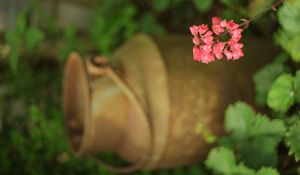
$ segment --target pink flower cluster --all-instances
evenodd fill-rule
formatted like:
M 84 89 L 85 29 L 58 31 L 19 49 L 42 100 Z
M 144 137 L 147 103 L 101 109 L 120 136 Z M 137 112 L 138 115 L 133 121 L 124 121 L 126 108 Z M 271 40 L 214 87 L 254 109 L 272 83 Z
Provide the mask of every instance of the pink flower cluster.
M 224 55 L 227 57 L 227 60 L 236 60 L 242 57 L 244 54 L 242 50 L 243 44 L 239 42 L 242 36 L 241 34 L 243 29 L 239 28 L 239 25 L 232 20 L 228 21 L 222 20 L 218 17 L 212 17 L 212 31 L 208 29 L 208 25 L 202 24 L 197 26 L 195 25 L 189 28 L 191 32 L 194 37 L 193 42 L 195 45 L 193 49 L 193 59 L 196 61 L 200 61 L 207 64 L 215 60 L 215 58 L 222 59 Z M 219 41 L 228 33 L 231 37 L 228 41 Z

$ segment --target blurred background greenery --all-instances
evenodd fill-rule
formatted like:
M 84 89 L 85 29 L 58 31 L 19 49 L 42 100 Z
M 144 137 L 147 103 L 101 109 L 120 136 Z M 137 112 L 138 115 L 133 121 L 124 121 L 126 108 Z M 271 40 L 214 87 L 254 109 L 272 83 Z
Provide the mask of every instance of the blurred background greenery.
M 241 18 L 248 18 L 259 13 L 271 4 L 274 0 L 92 0 L 88 1 L 80 0 L 51 0 L 47 1 L 29 0 L 1 0 L 0 5 L 0 175 L 13 174 L 47 174 L 51 175 L 62 174 L 114 174 L 87 158 L 77 158 L 71 155 L 67 144 L 63 126 L 61 106 L 61 93 L 62 71 L 66 58 L 71 51 L 76 51 L 87 57 L 92 54 L 110 55 L 116 47 L 136 33 L 141 32 L 147 33 L 152 35 L 181 34 L 191 38 L 188 27 L 194 24 L 209 23 L 212 16 L 221 16 L 228 19 L 235 19 L 238 23 Z M 288 4 L 277 14 L 273 12 L 268 13 L 261 18 L 253 22 L 243 34 L 252 37 L 260 37 L 271 38 L 274 34 L 274 39 L 291 57 L 295 62 L 300 61 L 300 1 L 296 0 L 293 5 Z M 209 174 L 205 167 L 200 164 L 187 167 L 179 167 L 172 169 L 152 172 L 154 174 Z M 115 162 L 114 157 L 108 155 L 106 159 Z M 137 172 L 134 174 L 151 174 L 148 172 Z

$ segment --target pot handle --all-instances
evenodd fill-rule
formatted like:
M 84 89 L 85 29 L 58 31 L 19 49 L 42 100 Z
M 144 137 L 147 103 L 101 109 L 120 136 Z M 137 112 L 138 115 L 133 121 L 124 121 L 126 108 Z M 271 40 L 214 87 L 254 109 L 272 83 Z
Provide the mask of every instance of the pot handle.
M 136 111 L 140 116 L 145 117 L 148 121 L 149 126 L 150 130 L 149 145 L 147 152 L 141 159 L 132 164 L 127 167 L 115 167 L 101 160 L 93 155 L 91 155 L 92 158 L 101 165 L 105 166 L 110 170 L 117 173 L 129 173 L 138 169 L 142 167 L 149 159 L 150 155 L 152 151 L 153 139 L 152 140 L 153 132 L 153 128 L 151 124 L 150 120 L 145 111 L 146 111 L 143 107 L 140 101 L 137 96 L 119 76 L 109 65 L 108 59 L 106 57 L 98 56 L 91 60 L 92 59 L 87 59 L 86 64 L 86 66 L 88 74 L 92 80 L 94 80 L 102 76 L 107 76 L 119 86 L 123 91 L 137 111 Z

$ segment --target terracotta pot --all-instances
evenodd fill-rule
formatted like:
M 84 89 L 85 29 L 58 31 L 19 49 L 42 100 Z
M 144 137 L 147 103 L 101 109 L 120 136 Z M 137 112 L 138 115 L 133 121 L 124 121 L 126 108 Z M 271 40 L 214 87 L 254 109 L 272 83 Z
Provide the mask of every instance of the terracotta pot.
M 254 97 L 252 78 L 253 73 L 275 54 L 271 42 L 257 39 L 246 40 L 245 52 L 246 56 L 238 61 L 218 61 L 207 65 L 192 61 L 192 43 L 190 38 L 179 36 L 169 36 L 154 38 L 140 33 L 120 47 L 108 60 L 97 57 L 93 63 L 84 64 L 78 54 L 71 54 L 65 68 L 65 74 L 63 94 L 64 111 L 69 141 L 74 153 L 78 155 L 92 155 L 99 152 L 114 152 L 132 164 L 128 167 L 112 168 L 120 172 L 128 172 L 138 169 L 153 169 L 190 164 L 204 160 L 209 150 L 213 145 L 206 143 L 202 135 L 196 132 L 197 123 L 203 123 L 214 134 L 218 136 L 223 135 L 223 118 L 225 109 L 229 104 L 241 99 L 253 105 Z

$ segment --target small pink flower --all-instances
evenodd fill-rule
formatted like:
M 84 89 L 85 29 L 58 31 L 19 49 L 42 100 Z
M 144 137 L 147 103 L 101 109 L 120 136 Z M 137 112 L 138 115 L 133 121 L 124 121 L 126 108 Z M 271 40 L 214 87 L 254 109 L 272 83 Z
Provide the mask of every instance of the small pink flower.
M 227 22 L 227 24 L 226 28 L 230 31 L 237 29 L 238 29 L 239 25 L 237 24 L 232 20 L 231 20 Z
M 210 63 L 210 62 L 214 61 L 214 57 L 213 54 L 204 54 L 202 58 L 202 62 L 206 64 Z
M 224 33 L 224 28 L 219 25 L 213 25 L 212 28 L 213 31 L 216 35 L 220 35 L 223 31 Z
M 225 49 L 224 52 L 225 56 L 226 54 L 227 60 L 231 60 L 233 57 L 232 52 L 231 52 L 227 49 Z
M 243 56 L 244 56 L 244 54 L 241 48 L 243 47 L 243 44 L 239 43 L 233 43 L 235 44 L 231 44 L 230 47 L 233 54 L 233 58 L 234 60 L 238 59 Z
M 208 54 L 208 53 L 212 52 L 212 46 L 210 45 L 203 45 L 199 47 L 203 50 L 203 52 Z
M 193 43 L 196 45 L 200 45 L 201 41 L 199 37 L 195 36 L 193 39 Z
M 213 37 L 212 34 L 214 34 L 210 31 L 207 31 L 203 36 L 201 39 L 203 40 L 203 42 L 210 45 L 214 43 L 213 41 Z
M 221 21 L 220 24 L 221 27 L 226 27 L 227 25 L 227 21 L 225 19 Z
M 193 49 L 193 55 L 194 55 L 193 59 L 196 61 L 201 61 L 201 59 L 203 56 L 202 52 L 199 47 L 194 46 Z
M 198 30 L 201 36 L 202 35 L 208 30 L 208 25 L 203 24 L 198 26 Z
M 236 41 L 234 42 L 238 42 L 241 38 L 242 37 L 241 34 L 243 30 L 241 29 L 237 29 L 233 30 L 232 32 L 230 32 L 232 36 L 231 40 Z
M 243 48 L 243 44 L 242 43 L 238 43 L 231 41 L 229 41 L 228 44 L 230 45 L 231 49 L 239 49 Z
M 239 28 L 239 25 L 232 20 L 228 21 L 222 19 L 218 17 L 212 17 L 212 26 L 211 30 L 208 29 L 208 25 L 203 24 L 198 26 L 194 25 L 189 28 L 193 36 L 193 42 L 195 45 L 193 49 L 194 60 L 200 62 L 207 64 L 215 60 L 215 58 L 222 59 L 225 55 L 227 58 L 227 60 L 235 60 L 241 58 L 244 54 L 242 49 L 244 44 L 238 42 L 242 37 L 242 33 L 243 29 Z M 220 38 L 224 32 L 228 32 L 231 38 L 227 41 L 220 42 Z
M 203 63 L 207 64 L 213 61 L 214 61 L 214 56 L 212 52 L 212 46 L 210 45 L 202 45 L 201 47 L 200 45 L 200 50 L 201 50 L 203 54 L 201 60 Z
M 226 43 L 225 42 L 221 42 L 219 43 L 218 43 L 214 46 L 213 51 L 213 52 L 215 55 L 217 59 L 222 59 L 223 57 L 223 50 L 225 46 Z
M 198 26 L 194 25 L 190 27 L 190 32 L 193 34 L 191 35 L 198 36 Z
M 221 20 L 221 18 L 217 17 L 212 17 L 212 24 L 215 25 L 219 24 Z
M 212 52 L 212 46 L 210 45 L 203 45 L 199 47 L 195 46 L 194 45 L 193 51 L 193 55 L 194 55 L 193 59 L 196 61 L 198 61 L 207 64 L 213 61 L 214 61 L 214 56 Z
M 241 48 L 243 48 L 243 44 L 241 43 L 237 43 L 233 41 L 229 41 L 228 43 L 230 47 L 231 52 L 230 52 L 233 59 L 234 60 L 236 60 L 243 56 L 244 56 L 244 54 Z
M 224 26 L 225 28 L 227 24 L 226 20 L 224 20 L 220 21 L 222 20 L 218 17 L 213 17 L 212 20 L 212 25 L 213 23 L 212 28 L 213 32 L 217 35 L 220 35 L 223 31 L 224 33 Z
M 236 60 L 244 56 L 244 54 L 242 50 L 243 49 L 237 49 L 232 51 L 233 55 L 233 60 Z
M 198 36 L 198 34 L 202 35 L 208 30 L 208 26 L 204 24 L 198 26 L 194 25 L 190 27 L 190 32 L 193 34 L 191 35 Z

